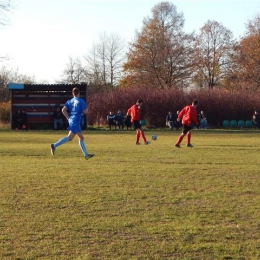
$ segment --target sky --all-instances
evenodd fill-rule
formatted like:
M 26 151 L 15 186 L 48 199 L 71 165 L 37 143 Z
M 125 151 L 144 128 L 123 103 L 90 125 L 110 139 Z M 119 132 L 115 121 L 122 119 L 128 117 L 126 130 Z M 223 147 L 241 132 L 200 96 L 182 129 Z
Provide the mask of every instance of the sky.
M 27 76 L 34 77 L 37 83 L 47 83 L 52 84 L 61 79 L 64 70 L 69 62 L 69 58 L 78 58 L 82 60 L 88 53 L 94 44 L 99 42 L 101 35 L 105 33 L 108 35 L 115 34 L 124 40 L 126 44 L 133 40 L 135 35 L 136 31 L 141 31 L 143 23 L 143 19 L 147 17 L 152 17 L 151 11 L 154 6 L 163 1 L 157 0 L 11 0 L 15 2 L 15 8 L 7 15 L 9 19 L 9 24 L 0 28 L 0 56 L 8 56 L 8 61 L 0 62 L 0 68 L 4 66 Z M 250 20 L 254 19 L 257 14 L 260 14 L 260 0 L 169 0 L 168 2 L 173 3 L 176 7 L 178 12 L 182 12 L 185 19 L 184 31 L 188 33 L 194 31 L 198 33 L 200 28 L 209 20 L 214 20 L 220 23 L 226 28 L 232 31 L 236 39 L 244 35 L 246 29 L 245 24 Z

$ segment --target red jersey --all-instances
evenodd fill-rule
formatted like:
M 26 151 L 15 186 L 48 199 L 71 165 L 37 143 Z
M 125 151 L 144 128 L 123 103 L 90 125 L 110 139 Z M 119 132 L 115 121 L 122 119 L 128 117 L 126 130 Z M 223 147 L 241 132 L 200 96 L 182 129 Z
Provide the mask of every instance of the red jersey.
M 135 104 L 129 108 L 127 112 L 131 117 L 131 122 L 136 121 L 140 121 L 140 110 L 136 104 Z
M 193 123 L 197 125 L 198 123 L 197 112 L 195 108 L 191 105 L 187 105 L 189 106 L 184 107 L 180 112 L 178 116 L 178 117 L 181 121 L 182 118 L 182 123 L 183 125 L 187 125 L 189 126 Z

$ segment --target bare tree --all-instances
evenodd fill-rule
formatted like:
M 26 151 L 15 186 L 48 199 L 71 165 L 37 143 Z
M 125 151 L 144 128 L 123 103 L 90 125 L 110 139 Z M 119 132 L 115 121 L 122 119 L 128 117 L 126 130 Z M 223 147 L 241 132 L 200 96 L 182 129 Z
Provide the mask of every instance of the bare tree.
M 7 0 L 0 0 L 0 28 L 8 24 L 9 20 L 7 13 L 8 14 L 13 8 L 13 4 L 11 3 L 15 1 Z M 2 54 L 0 54 L 0 62 L 8 58 Z
M 71 56 L 69 59 L 69 63 L 67 64 L 65 69 L 64 69 L 61 82 L 64 83 L 69 83 L 76 84 L 88 81 L 86 68 L 84 67 L 83 66 L 80 59 L 79 58 L 73 59 Z
M 35 83 L 35 79 L 26 75 L 22 74 L 19 73 L 18 69 L 14 71 L 9 69 L 6 67 L 2 67 L 0 70 L 0 102 L 9 100 L 9 91 L 7 87 L 9 83 L 15 82 L 16 83 L 32 84 Z
M 7 24 L 9 20 L 7 15 L 8 11 L 9 13 L 13 7 L 12 1 L 13 2 L 15 1 L 7 0 L 0 0 L 0 25 L 3 26 Z
M 97 45 L 95 43 L 92 47 L 92 48 L 88 55 L 84 57 L 87 64 L 88 69 L 89 73 L 89 81 L 93 84 L 97 86 L 101 86 L 103 81 L 104 76 L 101 75 L 103 75 L 102 70 L 102 68 L 100 64 L 100 61 L 97 49 Z
M 231 65 L 229 57 L 233 50 L 235 43 L 232 32 L 224 27 L 224 26 L 215 21 L 209 21 L 200 29 L 200 32 L 196 39 L 195 49 L 193 59 L 194 59 L 195 71 L 193 81 L 197 86 L 202 87 L 206 87 L 211 89 L 217 86 L 221 86 L 221 81 L 225 79 L 230 65 Z
M 250 36 L 253 35 L 258 35 L 259 37 L 260 33 L 260 13 L 258 13 L 253 19 L 248 21 L 246 24 L 246 28 L 247 30 L 246 35 Z
M 116 87 L 121 76 L 122 70 L 122 65 L 125 59 L 125 44 L 122 38 L 115 34 L 107 35 L 105 33 L 100 36 L 99 42 L 94 44 L 91 51 L 84 57 L 87 64 L 88 74 L 91 83 L 98 86 L 111 87 Z

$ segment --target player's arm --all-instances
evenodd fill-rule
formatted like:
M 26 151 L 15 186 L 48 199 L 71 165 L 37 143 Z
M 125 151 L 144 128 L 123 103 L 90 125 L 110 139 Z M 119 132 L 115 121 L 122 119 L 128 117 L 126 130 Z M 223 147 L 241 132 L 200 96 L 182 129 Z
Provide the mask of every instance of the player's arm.
M 68 111 L 66 106 L 65 105 L 62 109 L 62 112 L 64 116 L 65 116 L 68 121 L 69 119 Z
M 86 115 L 88 113 L 88 109 L 87 108 L 83 110 L 82 113 Z
M 185 111 L 185 108 L 181 110 L 179 114 L 178 113 L 177 121 L 180 122 L 182 118 Z

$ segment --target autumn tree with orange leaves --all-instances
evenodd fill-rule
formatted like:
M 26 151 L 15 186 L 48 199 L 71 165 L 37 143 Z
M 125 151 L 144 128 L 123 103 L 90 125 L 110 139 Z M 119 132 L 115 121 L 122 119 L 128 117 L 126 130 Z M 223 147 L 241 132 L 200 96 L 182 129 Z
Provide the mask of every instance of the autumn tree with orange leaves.
M 144 86 L 153 88 L 158 87 L 162 89 L 177 88 L 184 88 L 188 86 L 188 80 L 192 72 L 191 67 L 191 59 L 193 39 L 193 35 L 186 34 L 183 30 L 184 22 L 184 18 L 182 13 L 178 13 L 175 6 L 171 3 L 167 2 L 161 2 L 153 7 L 152 12 L 152 17 L 144 19 L 141 32 L 136 32 L 136 40 L 130 44 L 130 48 L 127 57 L 127 61 L 123 67 L 126 76 L 121 80 L 121 85 L 126 86 L 131 86 L 135 85 L 140 87 Z
M 249 21 L 246 25 L 247 30 L 245 36 L 241 40 L 235 49 L 235 52 L 233 58 L 233 70 L 231 75 L 229 76 L 233 78 L 233 83 L 235 82 L 237 90 L 241 89 L 254 92 L 255 91 L 260 90 L 260 13 L 254 19 Z

